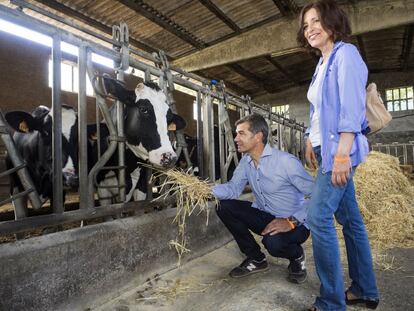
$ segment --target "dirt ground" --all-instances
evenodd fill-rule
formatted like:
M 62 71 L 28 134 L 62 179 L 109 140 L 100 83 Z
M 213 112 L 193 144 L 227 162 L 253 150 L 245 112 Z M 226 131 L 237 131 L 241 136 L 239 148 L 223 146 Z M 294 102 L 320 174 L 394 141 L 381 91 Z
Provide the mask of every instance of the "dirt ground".
M 208 254 L 198 258 L 180 267 L 162 275 L 155 275 L 145 283 L 133 289 L 95 309 L 97 311 L 188 311 L 192 310 L 197 311 L 245 311 L 249 310 L 260 311 L 294 311 L 304 310 L 311 306 L 318 292 L 319 284 L 314 267 L 310 241 L 305 244 L 307 258 L 308 280 L 300 285 L 290 283 L 286 280 L 288 260 L 268 258 L 270 269 L 265 272 L 259 273 L 240 279 L 232 279 L 228 276 L 228 272 L 242 261 L 243 257 L 234 241 Z M 377 283 L 380 290 L 381 301 L 377 311 L 403 311 L 414 310 L 414 249 L 394 249 L 389 251 L 387 268 L 376 266 Z M 367 310 L 359 307 L 349 307 L 349 310 Z M 392 261 L 392 269 L 388 265 Z M 344 274 L 348 275 L 346 267 Z

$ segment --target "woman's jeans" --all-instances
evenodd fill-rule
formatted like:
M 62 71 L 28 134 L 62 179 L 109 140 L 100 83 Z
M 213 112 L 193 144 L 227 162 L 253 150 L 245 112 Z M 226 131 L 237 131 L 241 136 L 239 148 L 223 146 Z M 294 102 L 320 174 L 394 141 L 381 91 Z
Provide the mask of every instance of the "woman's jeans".
M 350 178 L 344 187 L 333 187 L 331 180 L 331 172 L 325 172 L 319 168 L 314 189 L 310 200 L 307 221 L 311 230 L 314 259 L 317 273 L 321 283 L 320 294 L 314 305 L 319 310 L 346 310 L 342 269 L 338 241 L 333 216 L 341 224 L 346 247 L 349 270 L 349 275 L 352 281 L 350 290 L 355 296 L 366 299 L 378 299 L 378 294 L 373 267 L 370 247 L 366 230 L 357 204 L 353 180 L 354 166 Z M 321 159 L 319 147 L 313 148 L 320 164 Z

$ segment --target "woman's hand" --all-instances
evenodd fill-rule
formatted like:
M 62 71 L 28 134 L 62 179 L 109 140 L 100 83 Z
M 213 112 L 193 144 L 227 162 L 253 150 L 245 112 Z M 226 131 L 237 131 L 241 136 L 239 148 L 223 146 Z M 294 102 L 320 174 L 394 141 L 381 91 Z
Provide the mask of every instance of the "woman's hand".
M 307 139 L 306 142 L 305 156 L 306 162 L 309 168 L 312 169 L 316 169 L 317 167 L 317 161 L 316 156 L 313 149 L 312 145 L 309 139 Z
M 354 133 L 342 132 L 340 136 L 338 147 L 335 155 L 333 164 L 331 181 L 334 187 L 341 186 L 345 186 L 347 182 L 352 171 L 352 166 L 350 158 L 350 153 L 354 139 L 355 135 Z
M 335 156 L 334 158 L 334 162 L 332 172 L 332 177 L 331 179 L 332 183 L 335 187 L 340 186 L 340 187 L 345 186 L 347 182 L 352 171 L 352 166 L 351 161 L 349 156 Z

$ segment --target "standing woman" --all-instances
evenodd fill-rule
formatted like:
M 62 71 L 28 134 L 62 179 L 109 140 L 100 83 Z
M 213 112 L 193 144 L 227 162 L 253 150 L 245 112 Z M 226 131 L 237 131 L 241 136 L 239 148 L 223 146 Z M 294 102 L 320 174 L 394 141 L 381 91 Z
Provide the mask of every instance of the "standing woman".
M 315 187 L 310 201 L 307 220 L 311 230 L 314 259 L 317 273 L 321 283 L 320 292 L 311 310 L 332 310 L 339 311 L 346 310 L 346 305 L 361 304 L 372 309 L 376 308 L 379 301 L 368 238 L 356 199 L 353 178 L 355 169 L 365 158 L 369 151 L 366 137 L 360 132 L 366 128 L 365 111 L 365 103 L 367 75 L 367 68 L 355 46 L 351 44 L 343 42 L 351 33 L 349 22 L 345 13 L 334 1 L 328 0 L 313 1 L 305 6 L 300 13 L 300 26 L 297 39 L 302 46 L 318 52 L 320 59 L 312 79 L 307 95 L 310 102 L 310 125 L 307 131 L 308 137 L 306 143 L 306 159 L 309 166 L 315 168 L 319 164 Z M 339 247 L 334 222 L 334 216 L 338 223 L 342 225 L 345 240 L 351 285 L 345 293 Z

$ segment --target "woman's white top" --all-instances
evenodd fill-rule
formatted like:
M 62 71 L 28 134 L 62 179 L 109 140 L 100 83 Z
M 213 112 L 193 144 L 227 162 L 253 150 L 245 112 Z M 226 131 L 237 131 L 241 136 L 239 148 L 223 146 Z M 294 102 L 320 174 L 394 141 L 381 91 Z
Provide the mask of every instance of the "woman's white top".
M 309 137 L 311 143 L 313 147 L 318 147 L 321 143 L 319 122 L 320 112 L 320 107 L 322 99 L 322 86 L 326 70 L 326 66 L 327 60 L 320 65 L 316 74 L 316 77 L 314 81 L 310 86 L 308 90 L 307 97 L 310 103 L 313 105 L 314 109 L 313 117 L 312 117 L 310 130 Z

